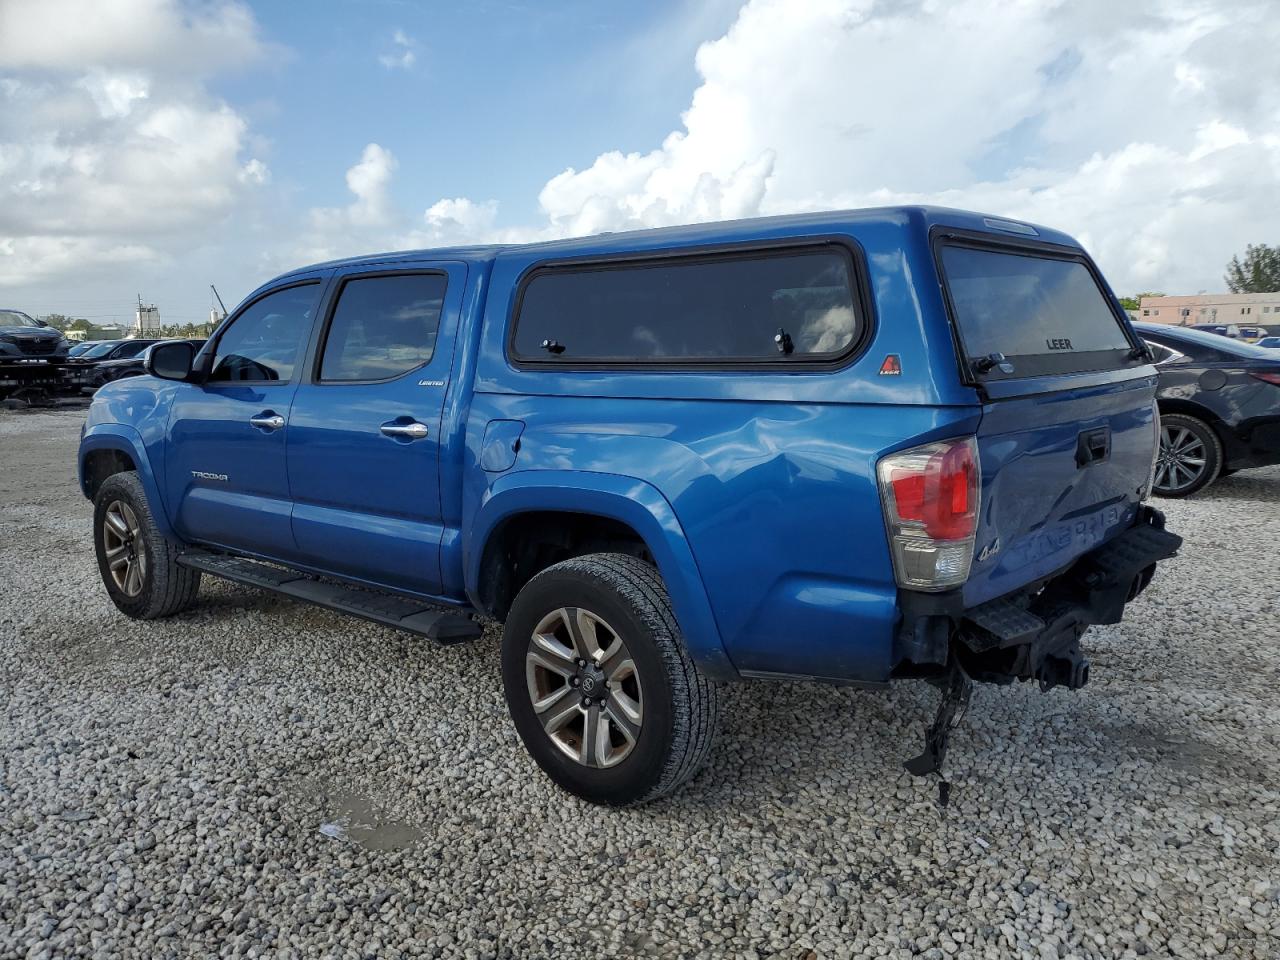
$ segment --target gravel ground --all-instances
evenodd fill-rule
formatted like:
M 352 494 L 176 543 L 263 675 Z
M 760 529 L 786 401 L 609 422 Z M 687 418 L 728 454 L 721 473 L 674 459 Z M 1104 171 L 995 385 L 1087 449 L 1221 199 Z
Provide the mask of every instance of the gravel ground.
M 1163 504 L 1188 545 L 1119 626 L 1091 631 L 1092 684 L 1083 692 L 981 687 L 951 753 L 952 805 L 940 811 L 934 785 L 902 774 L 899 762 L 916 749 L 933 694 L 914 684 L 879 693 L 798 685 L 743 685 L 728 690 L 725 721 L 708 768 L 680 795 L 636 811 L 594 809 L 560 793 L 538 774 L 508 721 L 500 689 L 496 633 L 452 649 L 207 579 L 198 608 L 169 621 L 140 625 L 115 613 L 97 579 L 89 533 L 90 510 L 71 477 L 81 411 L 0 414 L 0 957 L 335 956 L 580 956 L 983 957 L 1280 956 L 1280 669 L 1280 622 L 1274 564 L 1280 533 L 1280 469 L 1248 472 L 1226 479 L 1197 500 Z

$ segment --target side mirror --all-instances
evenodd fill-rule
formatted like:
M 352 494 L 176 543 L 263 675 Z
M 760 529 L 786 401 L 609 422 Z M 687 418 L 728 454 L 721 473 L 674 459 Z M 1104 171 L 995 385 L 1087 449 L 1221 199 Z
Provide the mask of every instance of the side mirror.
M 149 350 L 144 361 L 144 367 L 147 373 L 162 379 L 181 381 L 186 381 L 191 375 L 193 362 L 196 352 L 193 344 L 183 341 L 157 344 Z
M 50 326 L 48 322 L 42 319 L 36 318 L 36 322 L 40 327 L 44 327 L 46 328 Z

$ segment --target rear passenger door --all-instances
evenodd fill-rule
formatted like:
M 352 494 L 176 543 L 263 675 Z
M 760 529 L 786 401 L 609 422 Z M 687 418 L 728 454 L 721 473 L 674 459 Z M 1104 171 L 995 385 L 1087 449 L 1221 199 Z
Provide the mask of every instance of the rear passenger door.
M 302 562 L 322 571 L 407 591 L 435 595 L 441 593 L 440 548 L 442 533 L 439 464 L 441 418 L 466 275 L 465 263 L 432 262 L 394 270 L 383 268 L 347 271 L 335 277 L 321 330 L 311 354 L 310 368 L 295 397 L 288 429 L 288 472 L 293 501 L 292 529 Z

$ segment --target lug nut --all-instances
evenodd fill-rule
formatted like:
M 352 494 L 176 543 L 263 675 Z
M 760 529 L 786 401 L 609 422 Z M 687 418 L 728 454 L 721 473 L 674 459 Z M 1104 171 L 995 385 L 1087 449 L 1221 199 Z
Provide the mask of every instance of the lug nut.
M 571 685 L 575 687 L 579 686 L 580 682 L 579 678 L 575 676 L 570 681 Z
M 590 708 L 591 704 L 590 699 L 584 697 L 581 702 L 581 706 L 585 709 Z

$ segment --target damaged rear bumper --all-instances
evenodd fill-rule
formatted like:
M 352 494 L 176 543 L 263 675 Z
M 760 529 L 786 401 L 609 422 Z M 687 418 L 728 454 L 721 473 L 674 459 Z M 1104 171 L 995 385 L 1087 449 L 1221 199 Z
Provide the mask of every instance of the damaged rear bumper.
M 900 676 L 929 676 L 955 660 L 975 680 L 998 683 L 1035 679 L 1045 690 L 1061 685 L 1076 689 L 1087 683 L 1089 665 L 1078 644 L 1089 625 L 1119 623 L 1126 604 L 1138 596 L 1152 580 L 1157 562 L 1172 557 L 1181 545 L 1181 538 L 1165 529 L 1164 514 L 1144 504 L 1132 527 L 1051 577 L 975 607 L 964 608 L 958 591 L 947 595 L 904 597 L 904 616 L 897 637 L 898 666 L 894 672 Z
M 1089 680 L 1089 664 L 1078 641 L 1090 625 L 1120 622 L 1125 606 L 1150 584 L 1157 562 L 1174 556 L 1183 540 L 1166 530 L 1162 513 L 1143 505 L 1132 527 L 1054 576 L 978 606 L 965 608 L 959 592 L 949 595 L 920 595 L 904 604 L 904 617 L 897 638 L 900 659 L 894 675 L 928 677 L 942 692 L 936 716 L 925 735 L 924 751 L 904 764 L 917 777 L 941 772 L 951 731 L 962 718 L 970 697 L 972 680 L 1003 684 L 1035 678 L 1043 691 L 1060 685 L 1076 690 Z M 939 786 L 939 802 L 945 806 L 950 785 L 943 781 Z

